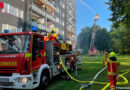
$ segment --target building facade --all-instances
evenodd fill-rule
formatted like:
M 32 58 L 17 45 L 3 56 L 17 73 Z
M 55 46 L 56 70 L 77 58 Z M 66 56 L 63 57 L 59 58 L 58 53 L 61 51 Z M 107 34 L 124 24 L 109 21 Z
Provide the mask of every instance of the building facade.
M 37 29 L 42 32 L 42 31 L 45 32 L 50 32 L 51 30 L 54 26 L 56 19 L 55 21 L 55 16 L 56 6 L 55 8 L 54 3 L 55 1 L 53 0 L 29 0 L 31 1 L 27 3 L 31 4 L 29 6 L 29 13 L 28 11 L 29 15 L 28 14 L 29 18 L 29 26 L 31 27 L 35 26 L 39 28 Z M 30 27 L 29 29 L 31 29 Z
M 66 5 L 66 16 L 65 21 L 66 19 L 65 23 L 66 21 L 66 27 L 65 25 L 66 33 L 65 31 L 66 34 L 66 38 L 67 42 L 73 44 L 71 45 L 75 45 L 76 44 L 75 39 L 76 41 L 76 7 L 75 0 L 67 0 Z
M 10 32 L 18 32 L 22 31 L 23 27 L 25 22 L 29 23 L 25 25 L 27 25 L 27 30 L 31 30 L 32 28 L 33 27 L 37 27 L 40 33 L 41 32 L 51 32 L 52 28 L 55 27 L 59 36 L 60 34 L 66 42 L 67 41 L 69 43 L 74 45 L 74 44 L 76 37 L 76 27 L 75 29 L 76 21 L 76 13 L 75 0 L 0 0 L 4 2 L 4 9 L 8 12 L 5 14 L 1 14 L 0 17 L 0 32 L 4 32 L 4 30 L 10 30 Z
M 1 33 L 5 31 L 3 30 L 10 30 L 10 32 L 21 32 L 22 30 L 24 19 L 25 4 L 26 3 L 22 0 L 0 0 L 1 2 L 4 1 L 4 9 L 6 10 L 6 14 L 4 14 L 0 13 L 0 31 Z

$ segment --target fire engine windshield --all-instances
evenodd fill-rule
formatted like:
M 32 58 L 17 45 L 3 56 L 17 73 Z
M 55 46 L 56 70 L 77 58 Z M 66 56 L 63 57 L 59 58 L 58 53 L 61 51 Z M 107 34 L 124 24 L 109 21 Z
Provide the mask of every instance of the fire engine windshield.
M 0 54 L 10 54 L 23 53 L 28 52 L 29 48 L 29 45 L 30 35 L 9 35 L 7 36 L 0 36 Z

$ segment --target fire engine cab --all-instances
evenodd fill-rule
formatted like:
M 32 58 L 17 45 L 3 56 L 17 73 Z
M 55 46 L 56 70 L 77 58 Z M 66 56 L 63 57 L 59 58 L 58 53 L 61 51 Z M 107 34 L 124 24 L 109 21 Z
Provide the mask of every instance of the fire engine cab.
M 52 78 L 52 77 L 57 75 L 64 71 L 64 70 L 60 61 L 60 58 L 62 58 L 63 62 L 67 69 L 69 69 L 73 70 L 75 61 L 75 54 L 72 53 L 74 52 L 70 49 L 71 45 L 70 44 L 62 43 L 51 41 L 45 41 L 44 38 L 45 36 L 41 34 L 39 34 L 35 32 L 19 32 L 15 33 L 4 33 L 0 34 L 0 87 L 3 88 L 25 89 L 31 89 L 40 88 L 40 90 L 46 88 L 49 82 Z

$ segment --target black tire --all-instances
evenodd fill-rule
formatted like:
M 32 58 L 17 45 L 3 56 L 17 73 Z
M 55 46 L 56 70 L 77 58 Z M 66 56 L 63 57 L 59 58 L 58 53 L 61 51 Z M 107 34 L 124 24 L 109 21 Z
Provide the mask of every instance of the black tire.
M 48 74 L 45 70 L 45 72 L 42 72 L 40 80 L 40 84 L 38 90 L 45 90 L 46 89 L 48 85 L 50 80 L 49 73 L 48 71 Z

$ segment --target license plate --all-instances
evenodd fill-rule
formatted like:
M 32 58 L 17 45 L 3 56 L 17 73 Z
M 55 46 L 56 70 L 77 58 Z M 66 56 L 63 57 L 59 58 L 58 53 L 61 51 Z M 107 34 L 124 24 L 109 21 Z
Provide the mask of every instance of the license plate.
M 0 82 L 9 82 L 9 78 L 0 78 Z

